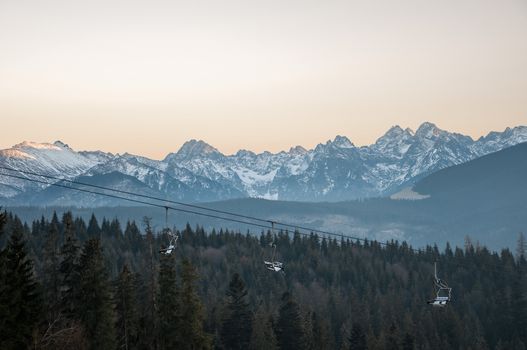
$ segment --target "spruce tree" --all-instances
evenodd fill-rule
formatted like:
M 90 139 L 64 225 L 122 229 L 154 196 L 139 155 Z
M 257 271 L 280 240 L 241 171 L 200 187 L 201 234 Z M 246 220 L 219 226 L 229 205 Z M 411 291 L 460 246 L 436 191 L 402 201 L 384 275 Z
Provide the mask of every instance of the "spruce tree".
M 260 305 L 255 314 L 253 324 L 250 344 L 249 349 L 252 350 L 274 350 L 278 348 L 275 334 L 273 328 L 272 320 L 269 315 L 264 309 L 263 305 Z
M 179 335 L 178 344 L 178 349 L 187 349 L 192 350 L 209 349 L 211 345 L 209 337 L 205 332 L 203 328 L 204 315 L 202 303 L 195 289 L 195 285 L 198 275 L 194 268 L 186 258 L 182 264 L 182 277 L 180 303 L 181 307 L 181 319 L 184 320 L 181 324 L 178 330 Z
M 89 344 L 89 349 L 111 349 L 115 347 L 115 338 L 111 288 L 106 267 L 105 267 L 99 239 L 90 239 L 84 245 L 83 249 L 79 262 L 79 287 L 77 299 L 76 313 L 84 328 Z
M 60 302 L 61 298 L 60 293 L 60 264 L 58 248 L 59 240 L 59 229 L 56 222 L 52 222 L 48 225 L 47 229 L 43 251 L 43 266 L 42 270 L 43 274 L 42 278 L 44 293 L 44 299 L 46 302 L 46 308 L 47 318 L 49 322 L 52 322 L 58 318 L 60 310 Z
M 517 243 L 516 252 L 516 256 L 518 260 L 524 259 L 527 260 L 527 241 L 523 232 L 520 232 L 518 236 Z
M 137 282 L 135 276 L 131 273 L 125 264 L 116 282 L 116 290 L 114 298 L 116 317 L 116 327 L 118 348 L 128 350 L 137 349 L 138 342 L 139 320 L 137 293 Z
M 409 333 L 406 333 L 402 341 L 402 347 L 401 345 L 402 350 L 414 350 L 415 346 L 415 341 L 414 336 Z
M 354 323 L 352 326 L 349 338 L 349 350 L 366 350 L 368 349 L 367 344 L 366 335 L 360 323 Z
M 36 331 L 42 315 L 42 301 L 39 292 L 39 286 L 34 277 L 33 270 L 33 264 L 31 260 L 27 255 L 25 243 L 23 236 L 24 229 L 18 218 L 15 218 L 10 238 L 2 258 L 3 262 L 3 268 L 0 293 L 0 303 L 1 307 L 0 316 L 0 349 L 4 350 L 29 348 L 32 342 L 33 335 Z
M 223 320 L 221 332 L 221 338 L 225 349 L 247 349 L 250 343 L 252 328 L 252 316 L 248 303 L 246 299 L 247 295 L 247 291 L 244 283 L 239 274 L 235 273 L 230 282 L 226 294 L 228 299 L 227 301 L 226 314 Z
M 64 232 L 64 243 L 61 250 L 61 254 L 62 260 L 60 264 L 61 282 L 60 288 L 61 300 L 61 307 L 66 316 L 72 318 L 75 312 L 76 302 L 76 295 L 78 290 L 79 278 L 78 256 L 79 252 L 79 248 L 75 233 L 72 215 L 70 212 L 64 214 L 62 223 Z
M 392 322 L 388 330 L 388 332 L 385 338 L 384 347 L 385 349 L 390 350 L 398 350 L 399 348 L 399 342 L 398 331 L 396 326 L 394 322 Z
M 144 217 L 143 220 L 145 231 L 145 236 L 140 247 L 143 252 L 143 260 L 142 262 L 143 268 L 141 288 L 141 300 L 143 300 L 141 311 L 140 326 L 140 340 L 142 348 L 150 348 L 157 349 L 157 340 L 158 336 L 157 321 L 158 314 L 157 299 L 157 267 L 154 261 L 155 256 L 154 237 L 153 229 L 151 225 L 151 218 Z
M 517 268 L 517 277 L 512 283 L 512 317 L 516 331 L 514 335 L 527 345 L 527 264 L 522 256 L 520 259 L 520 263 Z
M 326 320 L 320 317 L 316 312 L 311 315 L 312 335 L 312 348 L 314 349 L 321 350 L 328 349 L 328 350 L 333 348 L 331 342 L 329 332 L 329 326 Z
M 302 320 L 298 304 L 294 301 L 290 293 L 287 292 L 282 295 L 282 303 L 279 312 L 279 316 L 276 327 L 276 334 L 279 347 L 282 350 L 289 350 L 304 349 L 304 334 L 302 326 Z
M 90 218 L 87 230 L 87 236 L 90 238 L 100 238 L 101 229 L 100 228 L 97 220 L 94 214 L 92 212 L 91 218 Z
M 6 267 L 6 259 L 7 249 L 0 248 L 0 330 L 6 326 L 4 324 L 7 319 L 8 310 L 7 297 L 7 290 Z M 0 211 L 0 243 L 3 233 L 4 235 L 4 228 L 6 221 L 6 216 L 7 216 L 5 212 Z
M 180 307 L 178 298 L 179 296 L 176 283 L 176 278 L 175 259 L 173 254 L 168 255 L 162 254 L 160 262 L 159 279 L 158 310 L 158 319 L 159 337 L 158 335 L 159 346 L 161 350 L 167 350 L 176 348 L 180 339 L 180 329 L 182 322 L 180 315 Z

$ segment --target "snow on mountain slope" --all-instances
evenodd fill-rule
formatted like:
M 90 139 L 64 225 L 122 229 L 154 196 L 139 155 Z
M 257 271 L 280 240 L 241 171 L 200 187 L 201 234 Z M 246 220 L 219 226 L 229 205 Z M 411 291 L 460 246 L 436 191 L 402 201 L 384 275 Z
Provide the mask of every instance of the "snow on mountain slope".
M 496 152 L 505 148 L 510 147 L 517 144 L 527 142 L 527 126 L 520 126 L 512 128 L 506 128 L 504 132 L 490 132 L 487 136 L 479 138 L 472 146 L 473 151 L 480 156 L 487 154 Z
M 356 147 L 346 136 L 338 136 L 309 150 L 299 146 L 277 153 L 263 152 L 258 154 L 243 149 L 232 155 L 224 155 L 212 146 L 201 140 L 189 140 L 177 152 L 168 154 L 164 160 L 159 161 L 131 154 L 115 155 L 98 151 L 88 151 L 76 152 L 60 141 L 53 144 L 25 142 L 0 152 L 0 165 L 51 175 L 72 178 L 82 175 L 95 177 L 99 175 L 118 173 L 128 177 L 133 177 L 152 190 L 172 198 L 184 198 L 191 201 L 216 200 L 244 197 L 254 197 L 289 200 L 314 201 L 335 201 L 389 195 L 410 186 L 423 177 L 438 170 L 466 162 L 484 155 L 527 141 L 527 126 L 508 128 L 502 132 L 492 132 L 476 141 L 467 136 L 442 130 L 432 123 L 425 122 L 414 132 L 394 125 L 371 146 Z M 42 186 L 0 175 L 0 197 L 13 197 L 26 192 L 42 190 Z M 120 178 L 114 174 L 112 182 L 122 181 L 122 187 L 130 183 L 129 178 Z
M 32 172 L 46 175 L 71 178 L 82 174 L 95 165 L 97 161 L 74 151 L 67 145 L 57 140 L 54 144 L 45 143 L 25 142 L 18 144 L 7 150 L 0 150 L 0 166 Z M 33 183 L 19 179 L 15 179 L 0 175 L 0 184 L 11 189 L 0 192 L 0 197 L 11 197 L 17 194 L 27 191 L 40 189 L 46 186 Z M 44 177 L 39 180 L 48 181 Z

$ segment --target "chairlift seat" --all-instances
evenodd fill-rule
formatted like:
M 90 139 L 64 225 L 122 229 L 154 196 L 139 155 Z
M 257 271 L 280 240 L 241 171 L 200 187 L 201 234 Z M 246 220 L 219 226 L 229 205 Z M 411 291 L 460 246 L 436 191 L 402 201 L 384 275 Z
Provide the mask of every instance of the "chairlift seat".
M 439 297 L 435 299 L 428 301 L 428 305 L 429 304 L 435 307 L 442 307 L 446 306 L 449 301 L 449 298 L 447 297 Z
M 175 246 L 171 244 L 167 248 L 159 250 L 161 251 L 159 252 L 167 255 L 170 255 L 175 248 Z
M 271 271 L 278 272 L 283 270 L 283 264 L 280 262 L 274 262 L 264 261 L 264 265 L 265 264 L 267 269 Z

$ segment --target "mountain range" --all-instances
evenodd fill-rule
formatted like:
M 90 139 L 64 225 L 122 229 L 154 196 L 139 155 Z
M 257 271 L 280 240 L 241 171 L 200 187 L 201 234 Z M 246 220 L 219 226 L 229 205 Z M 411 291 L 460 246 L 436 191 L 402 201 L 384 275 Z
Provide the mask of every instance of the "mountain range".
M 203 141 L 189 140 L 177 152 L 168 154 L 162 161 L 131 154 L 114 154 L 101 151 L 75 151 L 63 142 L 47 143 L 24 142 L 0 151 L 0 166 L 122 189 L 127 191 L 192 202 L 206 202 L 248 197 L 281 200 L 306 201 L 339 201 L 373 197 L 389 196 L 411 186 L 424 177 L 439 170 L 469 161 L 523 142 L 527 142 L 527 126 L 508 128 L 502 132 L 493 132 L 476 140 L 468 136 L 443 130 L 432 123 L 425 122 L 415 132 L 408 128 L 392 127 L 372 145 L 357 147 L 346 136 L 338 136 L 309 150 L 299 146 L 277 153 L 264 152 L 257 154 L 243 149 L 232 155 L 225 155 Z M 124 204 L 117 200 L 81 193 L 7 177 L 0 174 L 0 199 L 12 205 L 71 205 L 87 207 Z
M 392 239 L 403 240 L 417 247 L 435 243 L 442 247 L 448 242 L 453 245 L 463 246 L 466 235 L 496 251 L 505 247 L 515 248 L 519 232 L 524 232 L 527 225 L 527 161 L 527 142 L 464 163 L 440 170 L 420 180 L 415 184 L 390 197 L 338 202 L 298 202 L 249 198 L 235 199 L 199 204 L 205 207 L 238 213 L 244 215 L 353 236 L 384 241 Z M 93 212 L 100 221 L 103 217 L 118 218 L 122 223 L 132 219 L 140 223 L 145 216 L 152 218 L 152 224 L 158 230 L 165 226 L 165 211 L 157 207 L 143 206 L 128 206 L 124 202 L 119 206 L 89 207 L 49 206 L 45 207 L 7 206 L 8 210 L 14 212 L 27 222 L 40 219 L 42 215 L 50 218 L 55 210 L 59 215 L 66 210 L 72 210 L 75 216 L 80 216 L 88 221 Z M 260 233 L 259 227 L 176 211 L 170 211 L 167 224 L 181 229 L 188 223 L 192 226 L 200 225 L 208 230 L 225 228 L 247 232 Z M 105 179 L 110 183 L 114 175 L 110 174 Z M 74 193 L 65 189 L 63 195 Z M 63 191 L 54 187 L 48 190 Z M 131 176 L 129 181 L 139 181 Z M 413 200 L 393 199 L 403 197 Z M 95 197 L 84 197 L 86 201 Z

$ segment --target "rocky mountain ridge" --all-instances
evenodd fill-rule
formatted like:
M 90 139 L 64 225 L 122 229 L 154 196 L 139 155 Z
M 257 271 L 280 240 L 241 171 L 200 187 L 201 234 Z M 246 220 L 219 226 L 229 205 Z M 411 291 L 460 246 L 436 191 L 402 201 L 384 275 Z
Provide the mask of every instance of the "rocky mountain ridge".
M 201 140 L 189 140 L 176 152 L 169 154 L 161 161 L 126 153 L 121 155 L 95 151 L 76 151 L 60 141 L 51 144 L 45 143 L 23 142 L 0 152 L 0 166 L 70 179 L 82 176 L 95 183 L 105 175 L 112 174 L 112 184 L 124 189 L 132 183 L 131 191 L 145 191 L 163 197 L 197 202 L 246 197 L 304 201 L 336 201 L 389 195 L 409 186 L 430 173 L 486 155 L 523 142 L 527 142 L 527 126 L 508 128 L 502 132 L 493 132 L 476 140 L 464 135 L 443 130 L 432 123 L 425 122 L 416 131 L 398 126 L 392 127 L 372 145 L 357 147 L 345 136 L 338 136 L 309 150 L 299 146 L 277 153 L 263 152 L 258 154 L 243 149 L 232 155 L 225 155 L 212 146 Z M 43 205 L 52 203 L 83 205 L 82 194 L 68 196 L 52 190 L 53 196 L 40 193 L 37 200 L 33 201 L 33 195 L 46 190 L 46 186 L 0 175 L 0 198 L 13 203 Z M 90 200 L 90 205 L 97 205 L 97 200 Z M 130 177 L 139 181 L 130 181 Z

